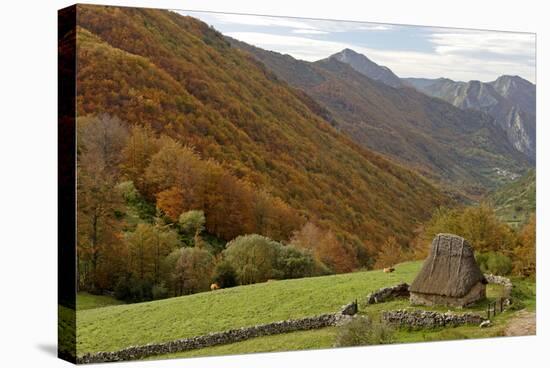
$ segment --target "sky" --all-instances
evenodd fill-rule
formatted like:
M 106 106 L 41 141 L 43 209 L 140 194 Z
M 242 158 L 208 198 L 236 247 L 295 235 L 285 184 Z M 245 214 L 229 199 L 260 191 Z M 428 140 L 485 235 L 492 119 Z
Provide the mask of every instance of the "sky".
M 443 77 L 459 81 L 480 80 L 486 82 L 494 80 L 501 75 L 516 75 L 535 83 L 535 34 L 401 25 L 373 23 L 262 16 L 176 10 L 181 14 L 193 16 L 212 26 L 223 34 L 264 49 L 290 55 L 297 59 L 312 61 L 323 59 L 347 47 L 363 54 L 376 63 L 388 67 L 400 77 L 436 78 Z

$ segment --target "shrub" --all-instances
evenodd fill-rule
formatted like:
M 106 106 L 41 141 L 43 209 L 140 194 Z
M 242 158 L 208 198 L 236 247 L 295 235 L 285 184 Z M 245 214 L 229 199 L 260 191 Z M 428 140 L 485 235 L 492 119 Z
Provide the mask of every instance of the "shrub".
M 509 309 L 514 310 L 520 310 L 525 308 L 526 306 L 524 302 L 525 300 L 534 299 L 535 297 L 535 292 L 529 287 L 524 283 L 518 280 L 513 280 L 513 287 L 511 293 L 511 304 Z
M 385 344 L 392 343 L 394 340 L 394 330 L 390 325 L 385 322 L 375 318 L 359 316 L 356 316 L 349 322 L 341 326 L 340 327 L 337 334 L 335 345 L 339 347 Z
M 315 273 L 316 268 L 316 264 L 311 254 L 302 251 L 290 245 L 288 246 L 283 246 L 280 248 L 275 267 L 278 274 L 276 278 L 281 278 L 285 279 L 290 278 L 299 278 L 311 276 Z
M 483 272 L 490 273 L 497 275 L 509 275 L 512 270 L 513 266 L 512 261 L 509 257 L 500 253 L 494 252 L 488 252 L 486 253 L 481 253 L 476 256 L 476 259 L 480 268 Z
M 220 261 L 216 266 L 214 272 L 213 280 L 222 288 L 232 287 L 237 285 L 237 274 L 235 270 L 228 261 Z
M 115 296 L 117 299 L 126 301 L 129 297 L 130 293 L 130 288 L 127 277 L 120 277 L 117 282 L 115 286 Z
M 153 294 L 152 292 L 153 286 L 152 282 L 148 279 L 141 280 L 136 278 L 132 276 L 126 276 L 120 277 L 115 287 L 115 297 L 120 300 L 130 303 L 135 303 L 145 301 L 149 301 L 153 299 Z
M 508 309 L 512 311 L 517 311 L 521 310 L 525 308 L 525 303 L 521 300 L 516 298 L 512 298 L 511 303 L 511 304 Z
M 161 283 L 157 284 L 154 285 L 152 289 L 152 296 L 153 300 L 163 299 L 168 297 L 169 291 L 168 289 L 162 281 Z
M 490 272 L 494 274 L 501 275 L 509 275 L 512 270 L 512 262 L 510 258 L 502 254 L 496 253 L 492 253 L 487 262 L 487 266 Z

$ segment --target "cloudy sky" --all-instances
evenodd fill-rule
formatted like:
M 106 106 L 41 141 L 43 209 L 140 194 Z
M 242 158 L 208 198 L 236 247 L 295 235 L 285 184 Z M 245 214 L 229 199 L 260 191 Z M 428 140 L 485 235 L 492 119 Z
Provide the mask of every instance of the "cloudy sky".
M 387 66 L 401 77 L 421 77 L 430 78 L 445 77 L 462 81 L 474 80 L 491 81 L 504 74 L 520 76 L 535 83 L 535 34 L 396 25 L 375 23 L 349 22 L 263 16 L 185 11 L 178 11 L 179 13 L 192 16 L 200 19 L 226 35 L 262 48 L 290 55 L 298 59 L 313 61 L 325 58 L 345 48 L 350 48 L 365 55 L 378 64 Z

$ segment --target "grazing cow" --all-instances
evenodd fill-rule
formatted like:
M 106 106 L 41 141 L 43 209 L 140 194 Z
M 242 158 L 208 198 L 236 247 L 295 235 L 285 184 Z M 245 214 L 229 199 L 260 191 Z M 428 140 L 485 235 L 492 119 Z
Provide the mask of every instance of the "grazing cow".
M 385 273 L 390 273 L 395 271 L 395 268 L 391 267 L 387 267 L 389 268 L 384 268 L 383 271 Z
M 221 288 L 220 287 L 217 283 L 212 283 L 210 286 L 211 291 L 217 290 Z

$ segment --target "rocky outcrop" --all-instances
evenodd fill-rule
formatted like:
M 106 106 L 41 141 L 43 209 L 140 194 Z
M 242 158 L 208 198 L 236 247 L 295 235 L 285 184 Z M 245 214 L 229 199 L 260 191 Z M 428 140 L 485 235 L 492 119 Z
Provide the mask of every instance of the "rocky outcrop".
M 402 283 L 391 287 L 382 288 L 376 291 L 369 294 L 366 299 L 367 304 L 374 304 L 384 302 L 390 299 L 401 297 L 409 297 L 410 293 L 409 292 L 409 285 L 406 283 Z
M 118 351 L 90 353 L 77 357 L 77 364 L 123 361 L 141 359 L 149 356 L 174 353 L 217 345 L 233 343 L 257 337 L 279 334 L 303 330 L 309 330 L 322 328 L 330 326 L 338 325 L 348 320 L 358 311 L 357 302 L 352 302 L 342 307 L 339 312 L 298 319 L 291 319 L 276 322 L 212 333 L 210 334 L 175 340 L 162 343 L 155 343 L 138 346 L 132 346 Z
M 413 310 L 407 310 L 402 310 L 386 311 L 382 313 L 382 319 L 387 323 L 401 327 L 422 328 L 432 328 L 450 326 L 456 326 L 469 324 L 476 325 L 480 325 L 485 319 L 480 315 L 472 313 L 457 314 L 449 312 L 443 313 L 433 311 Z

